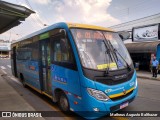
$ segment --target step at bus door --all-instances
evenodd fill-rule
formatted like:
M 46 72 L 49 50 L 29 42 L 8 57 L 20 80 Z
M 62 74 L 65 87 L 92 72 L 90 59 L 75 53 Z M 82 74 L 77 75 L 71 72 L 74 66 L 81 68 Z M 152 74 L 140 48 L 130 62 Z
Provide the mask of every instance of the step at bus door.
M 40 56 L 41 62 L 41 70 L 40 75 L 41 73 L 40 77 L 41 75 L 42 91 L 43 91 L 48 94 L 51 95 L 51 86 L 50 71 L 50 48 L 49 39 L 44 39 L 46 40 L 41 40 L 40 45 L 40 54 L 41 58 Z

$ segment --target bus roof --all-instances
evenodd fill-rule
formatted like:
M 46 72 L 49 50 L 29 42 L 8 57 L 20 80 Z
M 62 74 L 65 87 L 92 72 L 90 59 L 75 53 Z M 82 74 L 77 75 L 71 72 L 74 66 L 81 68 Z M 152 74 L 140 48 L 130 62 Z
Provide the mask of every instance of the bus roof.
M 90 25 L 86 24 L 72 23 L 67 23 L 68 27 L 71 28 L 80 28 L 93 29 L 100 30 L 113 31 L 112 29 L 98 26 Z
M 52 25 L 40 30 L 30 34 L 17 40 L 17 41 L 12 43 L 12 44 L 16 43 L 20 41 L 22 41 L 35 36 L 38 35 L 45 33 L 53 29 L 58 28 L 68 28 L 66 27 L 71 28 L 81 28 L 92 29 L 101 30 L 110 31 L 114 31 L 111 29 L 98 26 L 91 25 L 85 24 L 74 23 L 70 23 L 60 22 L 61 23 L 57 23 Z

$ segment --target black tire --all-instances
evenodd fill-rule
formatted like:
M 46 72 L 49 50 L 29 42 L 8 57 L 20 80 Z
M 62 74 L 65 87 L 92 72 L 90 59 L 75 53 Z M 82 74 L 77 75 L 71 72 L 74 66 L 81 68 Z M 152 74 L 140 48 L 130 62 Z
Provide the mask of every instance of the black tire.
M 61 92 L 63 93 L 60 93 L 59 101 L 58 101 L 60 109 L 65 113 L 69 113 L 70 109 L 70 107 L 68 99 L 66 95 L 64 94 L 66 93 Z
M 23 87 L 27 88 L 26 87 L 26 85 L 25 80 L 22 74 L 20 74 L 20 77 Z

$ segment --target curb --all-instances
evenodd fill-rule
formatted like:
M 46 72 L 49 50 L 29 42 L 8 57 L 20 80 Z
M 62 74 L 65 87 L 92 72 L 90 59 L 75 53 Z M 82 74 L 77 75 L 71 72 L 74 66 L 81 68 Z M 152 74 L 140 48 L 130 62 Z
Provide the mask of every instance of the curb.
M 160 81 L 160 78 L 156 78 L 143 76 L 137 75 L 138 78 L 148 79 L 158 81 Z

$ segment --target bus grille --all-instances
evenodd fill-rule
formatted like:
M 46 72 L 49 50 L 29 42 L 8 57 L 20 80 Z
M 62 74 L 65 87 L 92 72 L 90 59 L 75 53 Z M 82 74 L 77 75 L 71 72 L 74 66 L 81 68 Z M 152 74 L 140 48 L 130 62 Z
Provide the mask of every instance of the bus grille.
M 131 80 L 132 77 L 134 73 L 134 71 L 130 71 L 132 72 L 128 73 L 126 78 L 118 79 L 119 80 L 114 80 L 113 76 L 101 77 L 97 77 L 96 76 L 95 81 L 108 85 L 115 85 L 123 83 L 128 81 Z

